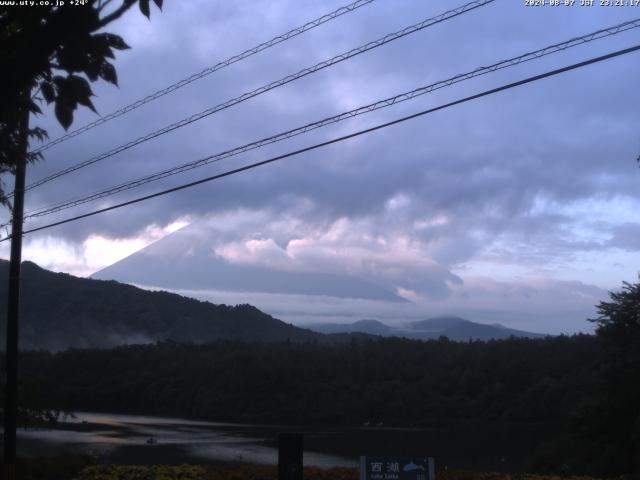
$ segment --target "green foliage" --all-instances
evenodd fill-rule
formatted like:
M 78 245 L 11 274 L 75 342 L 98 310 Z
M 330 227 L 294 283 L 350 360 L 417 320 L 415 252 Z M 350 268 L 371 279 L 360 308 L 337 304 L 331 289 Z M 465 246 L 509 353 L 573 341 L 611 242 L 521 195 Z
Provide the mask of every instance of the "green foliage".
M 114 9 L 112 1 L 88 0 L 87 5 L 72 7 L 31 6 L 23 7 L 6 5 L 0 6 L 0 88 L 3 100 L 0 106 L 0 174 L 13 171 L 17 158 L 22 158 L 23 153 L 20 146 L 20 119 L 23 112 L 40 113 L 38 92 L 42 95 L 41 99 L 53 105 L 56 116 L 61 125 L 67 130 L 73 121 L 73 114 L 79 104 L 95 111 L 91 98 L 93 94 L 89 83 L 101 79 L 117 85 L 116 71 L 109 59 L 115 58 L 114 51 L 129 48 L 122 38 L 102 31 L 109 24 L 120 17 L 139 1 L 139 8 L 145 16 L 150 17 L 149 0 L 124 0 Z M 31 128 L 28 135 L 41 140 L 46 137 L 46 132 L 40 128 Z M 0 203 L 8 203 L 0 183 Z M 162 5 L 162 0 L 153 0 L 159 9 Z M 36 160 L 38 155 L 29 155 L 28 161 Z

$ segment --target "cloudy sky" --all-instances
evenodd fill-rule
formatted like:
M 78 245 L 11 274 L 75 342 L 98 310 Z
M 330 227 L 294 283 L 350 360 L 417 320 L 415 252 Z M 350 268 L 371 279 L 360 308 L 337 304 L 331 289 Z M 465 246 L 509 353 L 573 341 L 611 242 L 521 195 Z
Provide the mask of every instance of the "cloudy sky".
M 88 276 L 184 226 L 212 236 L 210 254 L 232 263 L 302 271 L 344 273 L 376 282 L 412 301 L 413 315 L 459 314 L 475 320 L 552 333 L 589 330 L 594 305 L 624 281 L 636 282 L 640 268 L 640 128 L 640 52 L 460 105 L 361 137 L 228 178 L 115 211 L 25 236 L 24 257 L 53 270 Z M 199 158 L 586 33 L 640 17 L 640 7 L 527 7 L 522 0 L 498 0 L 488 5 L 340 63 L 28 192 L 27 212 Z M 133 47 L 116 58 L 120 87 L 96 83 L 94 105 L 102 115 L 347 3 L 333 0 L 167 1 L 162 14 L 154 8 L 150 22 L 135 10 L 111 27 Z M 28 183 L 340 53 L 465 3 L 452 1 L 377 0 L 371 4 L 201 80 L 46 152 L 44 161 L 29 168 Z M 31 228 L 343 135 L 529 76 L 640 43 L 640 29 L 633 30 L 453 86 L 422 97 L 62 213 L 26 223 Z M 51 114 L 31 119 L 55 138 L 64 133 Z M 72 129 L 96 119 L 92 111 L 79 111 Z M 286 317 L 274 296 L 259 305 Z M 344 311 L 366 314 L 356 301 L 339 306 Z M 9 245 L 2 243 L 0 253 L 7 258 Z

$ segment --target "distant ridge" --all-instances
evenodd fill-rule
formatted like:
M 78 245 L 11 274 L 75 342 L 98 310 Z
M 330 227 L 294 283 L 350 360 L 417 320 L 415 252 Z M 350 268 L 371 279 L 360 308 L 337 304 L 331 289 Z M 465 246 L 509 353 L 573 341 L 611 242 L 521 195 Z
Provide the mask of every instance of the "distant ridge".
M 459 326 L 469 324 L 475 324 L 460 317 L 452 316 L 440 316 L 427 319 L 406 324 L 406 327 L 413 330 L 424 331 L 432 331 L 437 332 Z
M 314 331 L 327 334 L 336 333 L 350 333 L 354 332 L 365 333 L 372 335 L 389 336 L 393 336 L 394 329 L 391 327 L 377 320 L 362 320 L 352 323 L 345 324 L 335 323 L 324 323 L 308 325 L 307 327 Z
M 342 324 L 330 323 L 307 325 L 310 330 L 327 334 L 336 333 L 366 333 L 372 335 L 401 337 L 425 340 L 446 337 L 454 341 L 483 340 L 491 340 L 504 339 L 512 337 L 531 338 L 542 338 L 547 335 L 513 329 L 497 324 L 484 324 L 473 322 L 456 316 L 442 316 L 414 322 L 410 322 L 399 327 L 392 327 L 376 320 L 363 320 L 348 324 Z

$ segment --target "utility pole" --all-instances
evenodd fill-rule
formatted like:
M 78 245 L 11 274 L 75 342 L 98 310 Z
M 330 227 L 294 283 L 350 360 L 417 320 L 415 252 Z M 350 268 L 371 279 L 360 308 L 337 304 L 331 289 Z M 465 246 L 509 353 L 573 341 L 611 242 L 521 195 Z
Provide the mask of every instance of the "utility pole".
M 6 353 L 5 362 L 6 374 L 4 416 L 4 480 L 12 480 L 16 479 L 16 440 L 17 418 L 17 379 L 18 357 L 18 336 L 20 293 L 20 282 L 22 247 L 24 203 L 24 195 L 27 157 L 29 118 L 30 90 L 26 89 L 22 94 L 23 100 L 20 104 L 21 109 L 18 113 L 18 145 L 15 172 L 14 198 L 12 216 L 12 224 L 7 313 Z

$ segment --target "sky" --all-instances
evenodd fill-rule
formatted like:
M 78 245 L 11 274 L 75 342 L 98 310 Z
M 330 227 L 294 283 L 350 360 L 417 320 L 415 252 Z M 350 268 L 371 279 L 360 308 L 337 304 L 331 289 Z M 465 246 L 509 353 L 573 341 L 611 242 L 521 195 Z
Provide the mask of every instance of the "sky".
M 442 314 L 463 315 L 473 320 L 550 333 L 591 331 L 596 305 L 625 282 L 638 282 L 640 259 L 640 130 L 639 52 L 459 105 L 394 126 L 217 181 L 104 214 L 24 236 L 24 257 L 52 270 L 87 276 L 185 227 L 212 238 L 208 254 L 231 263 L 297 271 L 341 273 L 377 283 L 411 301 L 401 316 L 394 306 L 363 307 L 361 301 L 246 296 L 236 292 L 199 292 L 200 298 L 238 303 L 253 300 L 268 312 L 299 324 L 307 320 L 304 310 L 355 319 L 373 315 L 390 322 L 398 316 L 416 318 Z M 640 17 L 640 7 L 530 6 L 519 0 L 497 1 L 276 89 L 26 193 L 27 212 L 184 163 L 539 48 Z M 168 2 L 148 20 L 133 10 L 107 30 L 121 35 L 132 48 L 117 55 L 119 86 L 96 82 L 94 104 L 103 115 L 343 5 L 346 1 L 277 0 Z M 378 0 L 367 6 L 220 71 L 45 152 L 44 160 L 28 168 L 28 183 L 333 56 L 465 3 L 452 1 Z M 382 123 L 530 76 L 640 43 L 640 29 L 633 30 L 433 92 L 427 95 L 96 202 L 25 223 L 31 228 L 264 159 Z M 52 140 L 65 133 L 46 107 L 45 114 L 30 121 L 47 129 Z M 86 109 L 77 112 L 72 129 L 98 118 Z M 0 243 L 0 256 L 8 258 L 8 242 Z

